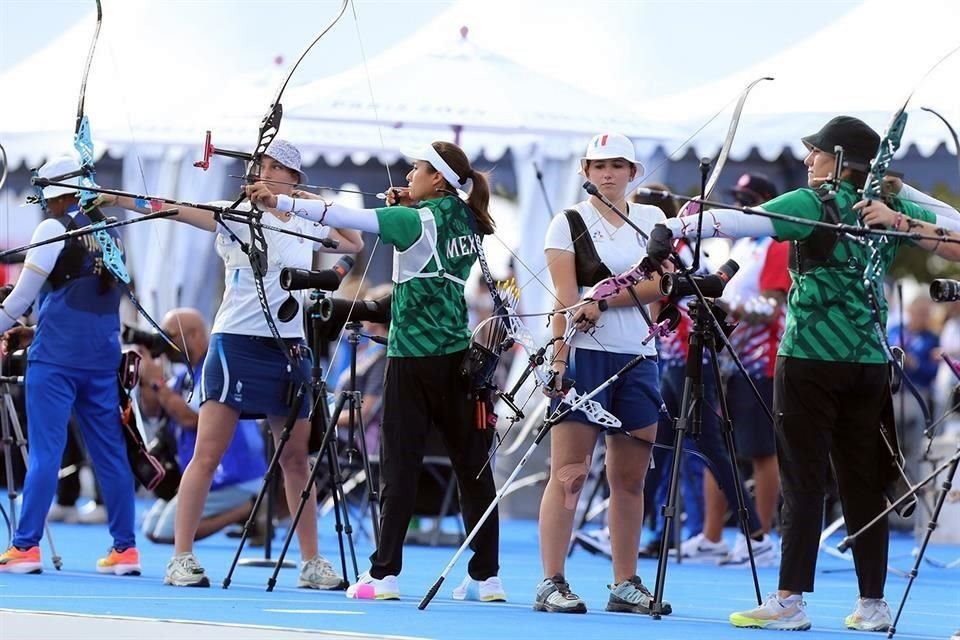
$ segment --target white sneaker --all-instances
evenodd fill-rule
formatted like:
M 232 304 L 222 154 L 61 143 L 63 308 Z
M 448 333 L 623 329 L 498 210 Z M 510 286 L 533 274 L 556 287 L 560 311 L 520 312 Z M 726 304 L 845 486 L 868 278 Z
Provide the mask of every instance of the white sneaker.
M 777 550 L 770 535 L 766 533 L 760 541 L 751 540 L 751 546 L 756 567 L 774 567 L 778 566 Z M 717 563 L 724 566 L 742 566 L 749 567 L 750 564 L 746 538 L 742 533 L 738 533 L 734 546 L 731 552 Z
M 794 630 L 799 631 L 811 629 L 811 622 L 805 611 L 805 604 L 799 596 L 791 597 L 784 601 L 779 600 L 776 593 L 770 593 L 763 604 L 751 610 L 729 614 L 729 621 L 733 626 L 743 628 L 754 628 L 778 630 Z
M 482 581 L 473 580 L 468 574 L 458 587 L 454 588 L 452 595 L 453 599 L 462 601 L 467 600 L 486 602 L 505 602 L 507 598 L 500 579 L 497 575 Z
M 209 587 L 210 583 L 208 578 L 192 552 L 188 552 L 174 555 L 168 563 L 163 584 L 175 586 L 200 587 Z
M 585 532 L 581 531 L 577 531 L 575 535 L 575 541 L 591 553 L 611 557 L 611 547 L 610 543 L 609 528 L 605 528 L 592 530 Z
M 386 576 L 382 579 L 375 579 L 370 576 L 368 572 L 361 575 L 356 583 L 347 588 L 346 593 L 346 598 L 380 600 L 390 600 L 399 599 L 400 595 L 397 576 L 393 575 Z
M 78 522 L 82 524 L 104 524 L 108 522 L 108 515 L 105 506 L 94 503 L 89 503 L 86 507 L 79 511 Z
M 316 555 L 308 560 L 302 562 L 298 582 L 298 588 L 306 588 L 322 590 L 329 590 L 342 588 L 343 580 L 336 572 L 329 561 L 320 555 Z
M 48 511 L 47 520 L 50 522 L 61 522 L 69 524 L 73 524 L 79 522 L 79 513 L 76 506 L 65 506 L 54 503 Z
M 721 539 L 719 542 L 713 542 L 706 538 L 704 534 L 700 533 L 683 542 L 680 547 L 681 557 L 695 563 L 708 563 L 715 564 L 720 560 L 728 555 L 729 548 L 726 542 Z M 676 551 L 674 548 L 669 551 L 671 556 L 676 557 Z
M 892 623 L 892 617 L 888 605 L 883 599 L 859 598 L 854 612 L 845 618 L 845 626 L 849 629 L 865 631 L 887 631 Z

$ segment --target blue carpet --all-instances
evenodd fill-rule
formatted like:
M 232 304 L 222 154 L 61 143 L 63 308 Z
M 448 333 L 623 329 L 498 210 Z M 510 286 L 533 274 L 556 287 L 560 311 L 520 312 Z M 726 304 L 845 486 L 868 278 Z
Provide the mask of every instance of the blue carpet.
M 341 593 L 295 590 L 296 570 L 283 569 L 274 593 L 264 593 L 270 569 L 238 567 L 229 591 L 219 587 L 236 550 L 235 542 L 220 534 L 197 543 L 196 552 L 215 585 L 210 590 L 163 587 L 161 580 L 172 547 L 140 541 L 143 577 L 103 576 L 94 571 L 95 560 L 110 544 L 103 526 L 54 525 L 51 530 L 63 561 L 63 571 L 53 571 L 48 546 L 43 542 L 45 573 L 39 576 L 0 575 L 0 607 L 7 609 L 256 625 L 383 636 L 462 639 L 628 637 L 641 633 L 646 638 L 715 638 L 767 636 L 775 632 L 733 629 L 726 620 L 730 611 L 748 608 L 755 602 L 750 570 L 669 564 L 665 596 L 676 613 L 657 622 L 646 617 L 604 613 L 611 568 L 608 560 L 577 549 L 567 564 L 567 576 L 575 591 L 587 601 L 588 615 L 550 615 L 531 611 L 534 589 L 541 578 L 536 523 L 527 521 L 502 522 L 502 577 L 511 600 L 507 604 L 452 601 L 450 591 L 465 576 L 466 558 L 462 559 L 426 612 L 417 610 L 417 603 L 452 557 L 454 548 L 407 547 L 400 583 L 403 598 L 398 602 L 351 601 Z M 898 627 L 897 638 L 948 638 L 960 625 L 960 568 L 949 570 L 923 563 Z M 854 633 L 843 629 L 842 620 L 853 608 L 858 590 L 850 563 L 820 554 L 816 593 L 806 595 L 814 627 L 807 639 Z M 913 566 L 911 538 L 895 536 L 891 543 L 891 566 L 906 571 Z M 340 567 L 332 519 L 321 521 L 321 551 Z M 894 612 L 906 587 L 906 579 L 890 574 L 887 595 Z M 927 553 L 946 562 L 960 556 L 960 546 L 932 545 Z M 763 593 L 776 589 L 777 569 L 760 569 L 760 582 Z M 365 571 L 371 542 L 362 536 L 357 542 L 357 563 Z M 655 561 L 643 560 L 638 571 L 652 590 L 656 568 Z M 263 549 L 247 549 L 243 557 L 263 557 Z M 273 549 L 276 558 L 281 539 L 279 535 Z M 294 549 L 288 557 L 299 558 Z

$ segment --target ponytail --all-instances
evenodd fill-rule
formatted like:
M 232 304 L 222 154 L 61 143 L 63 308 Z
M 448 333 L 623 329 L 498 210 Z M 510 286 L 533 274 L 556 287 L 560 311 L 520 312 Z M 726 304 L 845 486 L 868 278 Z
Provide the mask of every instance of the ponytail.
M 479 232 L 483 235 L 488 235 L 493 233 L 495 229 L 495 223 L 489 211 L 490 193 L 490 186 L 488 174 L 473 169 L 465 153 L 457 145 L 447 142 L 439 141 L 433 143 L 432 146 L 453 171 L 465 181 L 469 179 L 473 183 L 465 204 L 472 212 L 476 220 Z M 462 185 L 449 185 L 452 192 L 456 192 L 457 187 Z

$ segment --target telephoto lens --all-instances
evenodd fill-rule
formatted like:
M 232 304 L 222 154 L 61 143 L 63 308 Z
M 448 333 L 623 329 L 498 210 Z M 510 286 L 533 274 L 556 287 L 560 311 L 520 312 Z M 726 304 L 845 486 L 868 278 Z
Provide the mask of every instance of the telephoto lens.
M 934 279 L 930 285 L 930 297 L 937 302 L 950 302 L 960 300 L 960 281 L 948 279 Z

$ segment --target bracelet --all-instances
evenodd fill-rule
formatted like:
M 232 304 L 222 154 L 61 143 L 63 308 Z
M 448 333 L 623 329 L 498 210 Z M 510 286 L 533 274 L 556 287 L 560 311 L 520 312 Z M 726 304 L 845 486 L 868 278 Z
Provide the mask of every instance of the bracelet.
M 898 211 L 894 219 L 893 228 L 894 230 L 899 231 L 899 227 L 901 222 L 903 218 L 903 213 Z
M 569 365 L 568 364 L 567 361 L 563 360 L 558 360 L 554 359 L 556 360 L 551 361 L 551 364 L 561 363 L 565 366 Z

